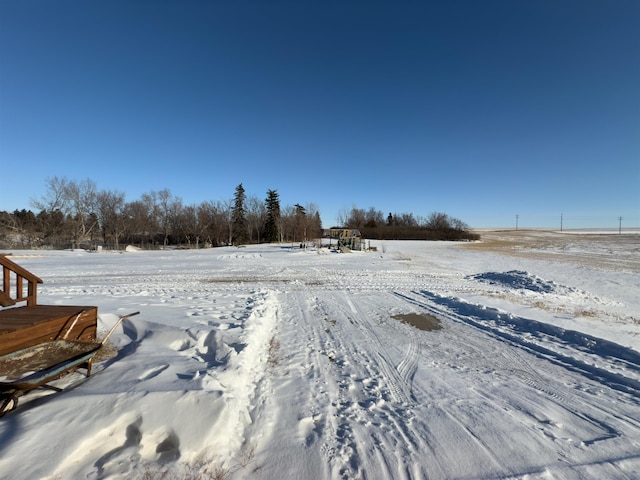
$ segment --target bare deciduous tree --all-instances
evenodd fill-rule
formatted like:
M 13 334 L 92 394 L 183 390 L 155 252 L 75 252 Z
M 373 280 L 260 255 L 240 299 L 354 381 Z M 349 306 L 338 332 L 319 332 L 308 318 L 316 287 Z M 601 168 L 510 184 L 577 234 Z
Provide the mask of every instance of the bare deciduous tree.
M 73 241 L 76 246 L 84 239 L 91 236 L 94 231 L 99 227 L 96 214 L 97 206 L 97 189 L 94 181 L 87 179 L 81 182 L 69 181 L 66 185 L 64 193 L 66 200 L 66 204 L 68 208 L 67 214 L 71 220 L 69 223 L 73 226 Z
M 68 213 L 67 208 L 68 203 L 67 190 L 69 181 L 64 177 L 61 178 L 56 176 L 45 179 L 46 187 L 45 192 L 40 199 L 32 199 L 31 203 L 33 207 L 39 210 L 45 210 L 51 212 L 60 211 L 64 214 Z
M 126 231 L 127 225 L 125 214 L 125 193 L 117 191 L 102 191 L 97 194 L 97 210 L 98 218 L 102 228 L 104 241 L 107 242 L 110 237 L 116 249 L 119 249 L 119 241 Z
M 249 238 L 249 241 L 258 243 L 263 240 L 263 227 L 265 224 L 267 212 L 265 204 L 255 196 L 249 196 L 246 201 L 246 215 Z

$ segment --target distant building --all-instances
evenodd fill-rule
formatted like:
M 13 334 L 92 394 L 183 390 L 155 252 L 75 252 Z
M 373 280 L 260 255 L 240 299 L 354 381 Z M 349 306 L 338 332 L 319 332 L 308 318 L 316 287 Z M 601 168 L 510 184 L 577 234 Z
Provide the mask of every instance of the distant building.
M 364 250 L 364 241 L 363 243 L 361 232 L 357 229 L 331 228 L 328 233 L 328 237 L 331 239 L 336 239 L 338 247 L 345 247 L 354 250 Z

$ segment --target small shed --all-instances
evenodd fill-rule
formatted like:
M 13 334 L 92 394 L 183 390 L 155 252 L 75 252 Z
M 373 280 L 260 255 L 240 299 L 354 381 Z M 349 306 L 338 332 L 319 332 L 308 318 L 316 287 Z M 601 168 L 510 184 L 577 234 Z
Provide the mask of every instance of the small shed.
M 362 240 L 362 235 L 358 229 L 332 228 L 330 231 L 330 239 L 337 239 L 338 243 L 338 247 L 345 247 L 352 250 L 362 250 L 364 247 L 364 243 Z
M 0 253 L 0 265 L 2 269 L 2 283 L 0 287 L 0 356 L 40 343 L 62 338 L 89 342 L 96 341 L 98 308 L 94 306 L 39 305 L 37 301 L 37 285 L 44 283 L 41 279 L 14 262 L 5 255 Z

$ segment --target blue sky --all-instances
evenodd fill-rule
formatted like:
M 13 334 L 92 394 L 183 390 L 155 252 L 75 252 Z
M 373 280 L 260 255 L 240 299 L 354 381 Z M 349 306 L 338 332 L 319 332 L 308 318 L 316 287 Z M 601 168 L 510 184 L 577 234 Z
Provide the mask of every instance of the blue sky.
M 123 190 L 130 202 L 149 192 L 167 188 L 186 204 L 232 199 L 235 187 L 242 182 L 248 195 L 265 198 L 267 189 L 278 189 L 282 205 L 316 203 L 326 228 L 353 207 L 425 216 L 442 211 L 475 227 L 512 226 L 518 214 L 520 227 L 558 227 L 563 213 L 565 227 L 617 227 L 620 215 L 624 226 L 640 226 L 640 3 L 636 0 L 593 0 L 289 1 L 60 1 L 0 0 L 0 210 L 31 208 L 30 199 L 41 197 L 51 176 L 94 181 L 100 190 Z

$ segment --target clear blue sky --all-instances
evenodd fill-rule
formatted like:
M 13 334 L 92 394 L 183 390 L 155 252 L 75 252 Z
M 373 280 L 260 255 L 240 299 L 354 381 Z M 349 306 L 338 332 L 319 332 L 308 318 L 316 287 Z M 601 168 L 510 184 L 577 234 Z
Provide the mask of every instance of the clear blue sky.
M 287 1 L 97 1 L 0 0 L 0 210 L 31 208 L 30 199 L 43 196 L 47 179 L 56 176 L 78 181 L 92 179 L 100 190 L 120 190 L 132 201 L 149 192 L 168 189 L 187 204 L 232 199 L 235 187 L 242 182 L 248 195 L 265 198 L 267 189 L 278 189 L 282 205 L 317 203 L 325 228 L 334 224 L 339 214 L 353 207 L 426 216 L 435 210 L 459 218 L 473 227 L 511 226 L 518 214 L 520 226 L 559 226 L 561 212 L 567 227 L 617 227 L 620 215 L 624 226 L 640 226 L 640 0 L 593 0 Z

